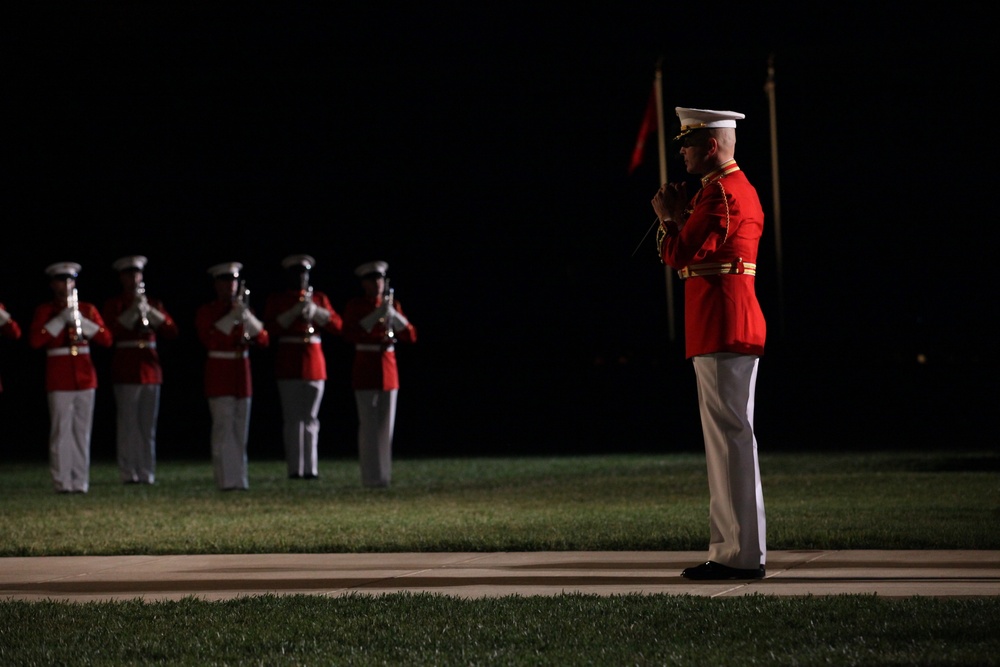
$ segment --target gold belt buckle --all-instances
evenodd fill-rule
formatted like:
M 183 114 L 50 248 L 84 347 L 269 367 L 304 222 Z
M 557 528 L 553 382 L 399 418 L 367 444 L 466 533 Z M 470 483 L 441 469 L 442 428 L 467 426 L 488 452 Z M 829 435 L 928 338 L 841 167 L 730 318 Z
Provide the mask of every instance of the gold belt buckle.
M 78 347 L 75 345 L 71 345 L 69 349 L 69 352 L 71 356 L 77 356 L 78 354 Z

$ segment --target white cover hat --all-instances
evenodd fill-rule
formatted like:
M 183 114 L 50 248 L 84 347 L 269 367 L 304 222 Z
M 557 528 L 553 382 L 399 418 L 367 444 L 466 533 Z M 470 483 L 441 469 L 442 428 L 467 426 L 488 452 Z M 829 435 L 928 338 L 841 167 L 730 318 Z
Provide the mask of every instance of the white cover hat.
M 125 270 L 132 269 L 143 270 L 148 261 L 146 257 L 141 255 L 131 255 L 122 257 L 115 261 L 112 266 L 113 269 L 120 272 Z
M 301 266 L 310 271 L 315 265 L 315 260 L 312 256 L 305 254 L 295 254 L 285 257 L 282 261 L 282 267 L 287 269 L 289 268 Z
M 53 264 L 52 264 L 45 269 L 45 273 L 49 276 L 54 278 L 55 277 L 68 275 L 74 278 L 78 277 L 82 267 L 80 264 L 73 262 L 58 262 Z
M 226 277 L 230 276 L 238 278 L 240 270 L 244 267 L 240 262 L 225 262 L 213 266 L 208 269 L 208 273 L 215 278 Z
M 679 107 L 675 107 L 675 111 L 680 121 L 680 133 L 676 136 L 675 140 L 686 135 L 693 130 L 705 128 L 736 128 L 736 120 L 744 119 L 745 115 L 738 112 Z
M 359 265 L 354 271 L 355 275 L 361 278 L 374 274 L 385 276 L 388 270 L 388 265 L 385 261 L 377 260 Z

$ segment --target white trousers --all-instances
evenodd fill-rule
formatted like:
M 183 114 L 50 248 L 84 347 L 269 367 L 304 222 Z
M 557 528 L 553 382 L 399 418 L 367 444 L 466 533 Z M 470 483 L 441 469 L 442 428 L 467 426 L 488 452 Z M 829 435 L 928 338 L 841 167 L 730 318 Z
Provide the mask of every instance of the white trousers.
M 392 443 L 398 390 L 355 390 L 359 422 L 358 437 L 359 455 L 362 485 L 368 487 L 388 487 L 391 481 L 392 457 Z
M 740 569 L 755 569 L 766 562 L 766 523 L 756 441 L 753 424 L 755 389 L 759 357 L 730 353 L 717 353 L 693 357 L 705 446 L 710 496 L 710 531 L 709 560 Z
M 48 404 L 50 415 L 49 455 L 51 476 L 56 491 L 86 493 L 89 488 L 89 474 L 90 448 L 96 390 L 92 389 L 87 390 L 61 391 L 48 392 Z
M 247 449 L 251 402 L 251 397 L 239 398 L 231 396 L 211 397 L 208 400 L 212 420 L 211 435 L 211 445 L 214 477 L 217 487 L 222 490 L 245 489 L 249 488 Z
M 117 407 L 116 434 L 117 458 L 121 481 L 127 483 L 140 483 L 153 484 L 155 480 L 156 446 L 156 434 L 160 392 L 160 384 L 115 384 L 113 388 Z
M 318 416 L 326 382 L 322 380 L 312 380 L 280 379 L 277 383 L 282 407 L 283 421 L 283 436 L 288 474 L 292 477 L 318 477 L 318 435 L 320 427 Z

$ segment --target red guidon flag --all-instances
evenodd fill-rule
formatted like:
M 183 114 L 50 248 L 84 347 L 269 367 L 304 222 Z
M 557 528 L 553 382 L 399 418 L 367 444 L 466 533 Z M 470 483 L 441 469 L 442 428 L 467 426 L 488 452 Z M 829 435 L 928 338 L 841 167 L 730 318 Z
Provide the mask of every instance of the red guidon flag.
M 650 94 L 649 100 L 640 126 L 629 169 L 630 175 L 642 162 L 647 141 L 649 135 L 657 130 L 656 106 L 655 86 Z

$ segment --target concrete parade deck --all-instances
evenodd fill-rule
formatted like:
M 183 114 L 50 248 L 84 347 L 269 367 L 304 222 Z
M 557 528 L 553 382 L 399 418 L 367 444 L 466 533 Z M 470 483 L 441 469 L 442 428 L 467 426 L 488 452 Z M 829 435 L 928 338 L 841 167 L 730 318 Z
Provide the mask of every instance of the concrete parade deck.
M 177 600 L 189 597 L 212 601 L 267 594 L 282 595 L 301 594 L 331 596 L 426 592 L 464 598 L 571 594 L 575 593 L 599 595 L 658 594 L 728 597 L 754 594 L 803 596 L 812 595 L 869 594 L 890 598 L 919 596 L 960 597 L 1000 595 L 1000 551 L 856 551 L 796 550 L 769 552 L 766 578 L 753 581 L 692 582 L 680 576 L 681 569 L 704 561 L 704 552 L 551 552 L 174 555 L 38 557 L 0 557 L 0 600 L 46 600 L 80 602 L 141 599 L 146 601 Z

